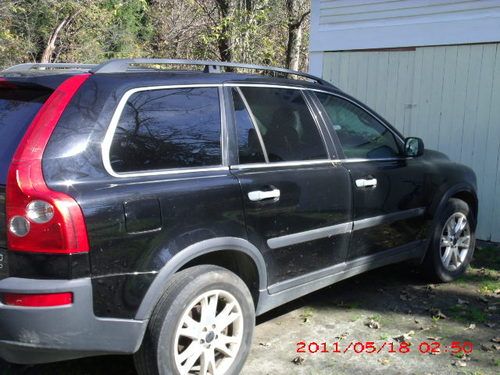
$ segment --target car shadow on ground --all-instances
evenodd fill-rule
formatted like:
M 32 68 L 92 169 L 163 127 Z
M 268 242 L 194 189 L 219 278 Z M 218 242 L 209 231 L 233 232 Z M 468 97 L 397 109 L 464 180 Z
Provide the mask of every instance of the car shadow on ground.
M 252 353 L 259 353 L 266 344 L 258 341 L 265 338 L 269 326 L 283 324 L 278 334 L 282 335 L 280 340 L 291 343 L 302 337 L 291 337 L 287 332 L 290 325 L 311 325 L 307 328 L 312 331 L 331 326 L 327 322 L 332 321 L 332 327 L 342 319 L 354 322 L 360 318 L 359 327 L 363 327 L 368 316 L 395 330 L 405 330 L 408 326 L 408 320 L 414 320 L 415 331 L 438 328 L 440 319 L 446 319 L 448 323 L 465 326 L 481 325 L 481 329 L 471 330 L 453 328 L 453 340 L 461 340 L 479 343 L 498 335 L 500 320 L 499 311 L 495 308 L 498 303 L 500 265 L 499 248 L 489 247 L 477 250 L 473 266 L 469 272 L 456 282 L 444 285 L 428 284 L 419 273 L 402 264 L 385 267 L 341 282 L 291 302 L 262 315 L 257 319 L 256 340 L 253 344 L 248 373 L 266 373 L 266 360 L 252 362 Z M 1 375 L 14 374 L 36 374 L 47 375 L 64 374 L 81 375 L 85 374 L 128 375 L 136 374 L 131 356 L 101 356 L 57 363 L 31 366 L 13 365 L 0 361 L 0 371 Z M 486 373 L 495 366 L 500 366 L 499 362 L 492 363 L 491 355 L 484 355 L 476 364 Z M 324 374 L 331 373 L 319 365 L 311 373 Z M 273 346 L 265 350 L 272 357 Z M 383 319 L 390 315 L 390 323 Z M 400 373 L 407 373 L 402 368 Z M 287 358 L 288 363 L 293 358 Z M 282 355 L 277 352 L 276 357 Z

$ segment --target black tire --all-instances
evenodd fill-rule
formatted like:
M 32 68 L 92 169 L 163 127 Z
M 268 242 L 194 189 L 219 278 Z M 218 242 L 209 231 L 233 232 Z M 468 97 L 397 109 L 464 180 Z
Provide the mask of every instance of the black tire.
M 193 301 L 204 293 L 213 290 L 223 290 L 233 295 L 240 305 L 243 318 L 243 338 L 235 359 L 225 374 L 232 375 L 239 374 L 250 351 L 255 323 L 255 310 L 252 296 L 246 285 L 237 275 L 221 267 L 209 265 L 200 265 L 183 270 L 175 274 L 154 309 L 140 349 L 134 356 L 135 365 L 139 375 L 179 375 L 175 362 L 174 352 L 177 348 L 175 341 L 175 332 L 184 312 Z
M 426 275 L 432 282 L 449 282 L 455 280 L 464 273 L 472 258 L 475 246 L 475 229 L 476 225 L 474 215 L 468 204 L 464 201 L 456 198 L 451 198 L 447 203 L 445 207 L 438 215 L 432 234 L 429 245 L 423 264 L 423 268 Z M 443 229 L 447 221 L 454 213 L 463 213 L 466 217 L 470 227 L 470 247 L 463 263 L 455 270 L 451 271 L 445 267 L 441 258 L 441 249 L 440 242 Z

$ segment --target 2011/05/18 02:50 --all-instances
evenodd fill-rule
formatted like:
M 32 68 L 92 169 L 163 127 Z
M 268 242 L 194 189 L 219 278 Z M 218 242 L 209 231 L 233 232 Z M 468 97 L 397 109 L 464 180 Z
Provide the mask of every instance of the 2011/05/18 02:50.
M 466 341 L 453 341 L 448 346 L 436 341 L 424 341 L 414 344 L 407 342 L 381 342 L 377 343 L 373 341 L 353 341 L 349 343 L 334 342 L 330 344 L 326 342 L 308 342 L 302 341 L 296 343 L 297 348 L 296 353 L 308 353 L 312 354 L 319 353 L 346 353 L 351 351 L 357 354 L 366 353 L 366 354 L 391 353 L 408 354 L 416 349 L 418 353 L 425 354 L 438 354 L 442 352 L 454 354 L 470 354 L 473 350 L 473 343 Z

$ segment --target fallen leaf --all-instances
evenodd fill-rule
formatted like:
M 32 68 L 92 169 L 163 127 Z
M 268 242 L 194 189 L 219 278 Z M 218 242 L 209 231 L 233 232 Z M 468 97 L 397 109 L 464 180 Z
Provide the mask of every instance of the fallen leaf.
M 485 297 L 483 296 L 479 296 L 478 299 L 479 300 L 482 302 L 487 303 L 490 301 Z
M 486 352 L 492 351 L 492 348 L 484 344 L 481 344 L 481 350 L 482 350 Z
M 336 340 L 343 340 L 349 335 L 347 334 L 349 333 L 345 332 L 340 335 L 335 337 Z
M 259 345 L 263 347 L 270 347 L 271 345 L 271 343 L 267 342 L 260 342 Z
M 407 342 L 411 339 L 415 332 L 412 330 L 405 334 L 403 334 L 399 336 L 393 338 L 393 340 L 394 340 L 401 343 L 403 342 Z
M 456 361 L 451 364 L 457 367 L 466 367 L 467 365 L 467 363 L 463 361 Z
M 447 316 L 443 313 L 442 313 L 440 309 L 434 308 L 433 308 L 430 310 L 432 318 L 437 319 L 447 319 Z
M 371 319 L 366 323 L 365 324 L 366 326 L 372 329 L 379 329 L 380 327 L 380 323 L 372 319 Z
M 496 311 L 497 309 L 498 308 L 494 305 L 491 305 L 487 307 L 487 310 L 490 311 Z
M 305 362 L 305 358 L 301 357 L 302 356 L 298 356 L 292 359 L 292 363 L 294 363 L 296 365 L 301 365 Z
M 495 337 L 490 340 L 495 343 L 500 343 L 500 337 Z
M 500 294 L 500 289 L 496 289 L 494 292 L 494 294 Z
M 472 330 L 476 328 L 476 324 L 472 323 L 465 329 Z
M 467 300 L 463 300 L 459 298 L 458 297 L 457 303 L 460 305 L 470 304 L 469 303 Z
M 490 328 L 494 328 L 496 325 L 496 323 L 485 323 L 486 326 Z
M 429 340 L 435 341 L 437 342 L 443 339 L 441 338 L 443 337 L 437 337 L 439 336 L 434 337 L 430 336 L 426 338 Z
M 377 361 L 383 365 L 388 365 L 390 364 L 390 360 L 386 358 L 382 358 Z
M 498 344 L 492 344 L 491 348 L 492 346 L 492 350 L 493 349 L 497 351 L 500 351 L 500 345 Z

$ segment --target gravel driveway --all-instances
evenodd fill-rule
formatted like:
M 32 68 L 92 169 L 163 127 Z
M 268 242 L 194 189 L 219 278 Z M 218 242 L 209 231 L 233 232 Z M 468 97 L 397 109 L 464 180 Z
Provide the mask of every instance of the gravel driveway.
M 473 266 L 466 275 L 454 283 L 437 285 L 426 284 L 419 275 L 402 265 L 387 267 L 342 282 L 276 309 L 259 318 L 251 354 L 243 371 L 243 375 L 292 374 L 470 374 L 500 374 L 500 248 L 484 244 L 477 249 Z M 131 358 L 127 356 L 105 356 L 38 366 L 15 366 L 0 362 L 0 374 L 62 374 L 81 375 L 85 374 L 128 375 L 135 374 Z M 303 345 L 305 353 L 296 353 Z M 457 354 L 449 353 L 459 350 Z

